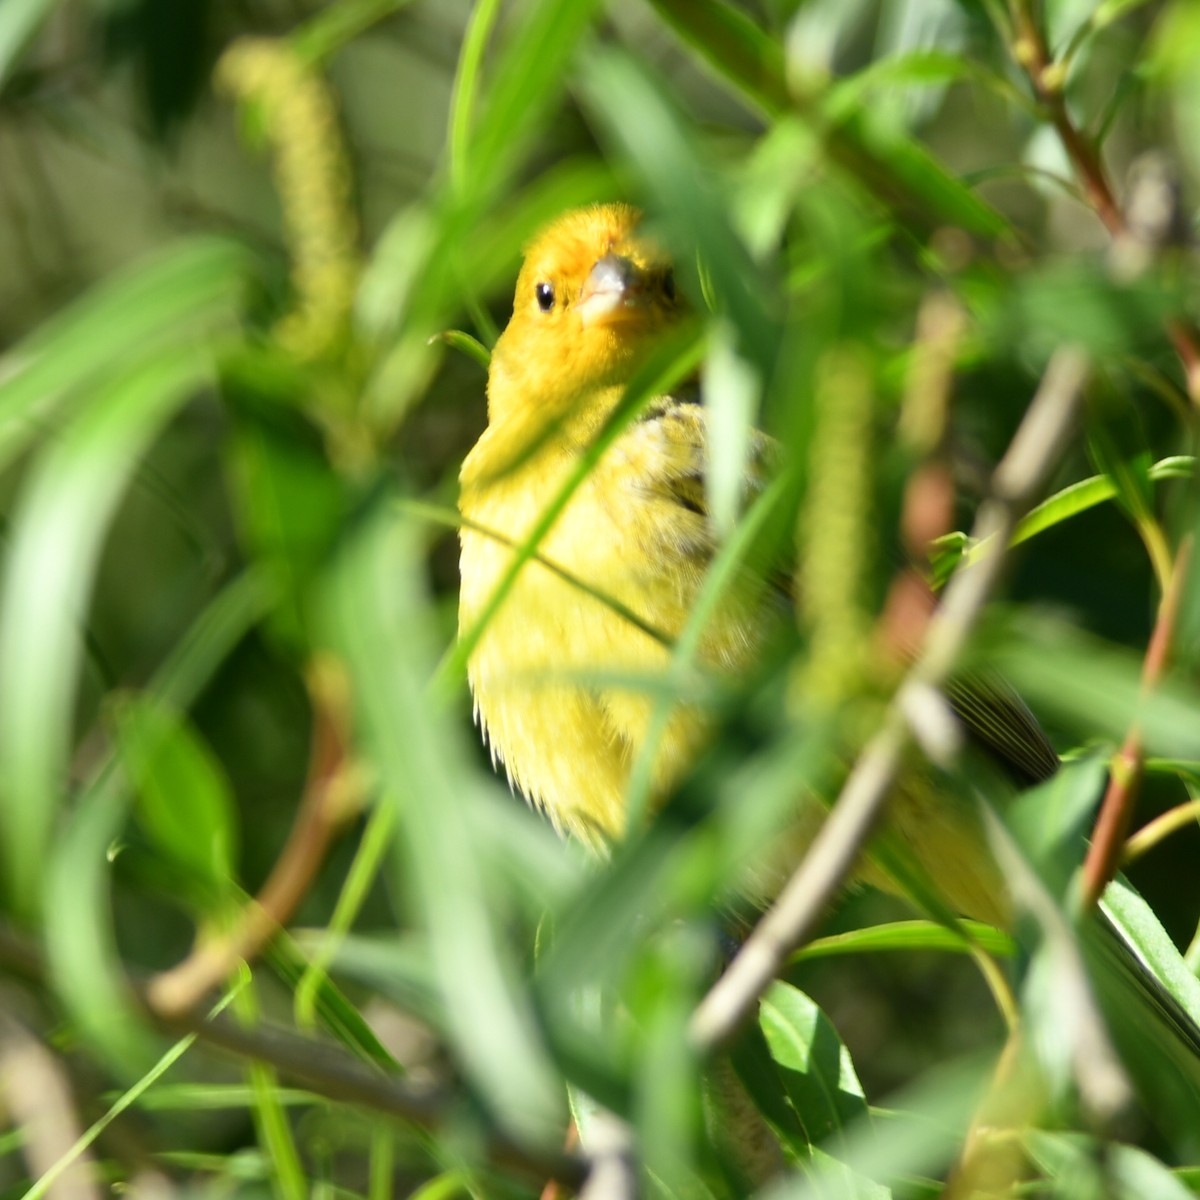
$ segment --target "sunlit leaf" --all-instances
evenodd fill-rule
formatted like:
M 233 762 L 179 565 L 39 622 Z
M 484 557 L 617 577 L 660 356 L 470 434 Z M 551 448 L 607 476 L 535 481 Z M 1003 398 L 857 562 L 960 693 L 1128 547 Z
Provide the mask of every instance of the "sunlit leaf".
M 73 690 L 83 652 L 79 632 L 107 524 L 139 458 L 169 416 L 211 380 L 212 363 L 206 353 L 178 349 L 153 355 L 100 388 L 78 420 L 53 441 L 30 480 L 16 517 L 0 609 L 0 757 L 4 778 L 3 816 L 9 893 L 24 909 L 36 902 L 40 869 L 62 799 L 61 786 L 70 742 Z

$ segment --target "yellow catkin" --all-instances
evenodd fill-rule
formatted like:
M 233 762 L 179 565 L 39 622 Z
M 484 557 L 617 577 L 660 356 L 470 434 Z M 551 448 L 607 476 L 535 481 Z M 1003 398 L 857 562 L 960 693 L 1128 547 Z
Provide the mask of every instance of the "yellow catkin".
M 809 484 L 800 519 L 800 575 L 797 588 L 801 622 L 810 635 L 810 653 L 797 681 L 804 703 L 835 704 L 851 695 L 862 680 L 869 637 L 869 621 L 863 605 L 864 574 L 871 550 L 871 449 L 872 393 L 869 365 L 860 351 L 840 346 L 828 352 L 819 365 L 816 382 L 816 419 L 810 449 Z
M 360 270 L 359 231 L 352 198 L 352 178 L 332 95 L 321 76 L 299 59 L 286 42 L 263 38 L 243 38 L 234 43 L 222 57 L 216 69 L 216 86 L 226 94 L 259 107 L 273 149 L 275 182 L 283 210 L 285 235 L 292 261 L 293 307 L 276 326 L 277 340 L 298 357 L 308 360 L 320 358 L 344 342 Z

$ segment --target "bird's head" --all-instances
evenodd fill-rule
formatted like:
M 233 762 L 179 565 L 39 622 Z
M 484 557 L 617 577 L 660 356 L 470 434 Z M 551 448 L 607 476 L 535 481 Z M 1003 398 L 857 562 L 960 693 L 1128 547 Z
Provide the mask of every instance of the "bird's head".
M 552 419 L 567 416 L 574 405 L 584 409 L 593 398 L 623 386 L 660 336 L 681 319 L 685 309 L 676 292 L 671 261 L 659 247 L 638 233 L 641 212 L 625 204 L 605 204 L 571 211 L 546 227 L 529 242 L 517 284 L 512 319 L 495 347 L 489 381 L 489 399 L 493 420 L 516 414 Z

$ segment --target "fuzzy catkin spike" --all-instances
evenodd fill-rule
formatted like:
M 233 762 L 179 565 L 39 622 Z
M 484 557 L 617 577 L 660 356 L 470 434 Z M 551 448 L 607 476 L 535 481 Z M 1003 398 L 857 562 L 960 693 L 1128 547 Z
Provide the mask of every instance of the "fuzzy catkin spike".
M 798 590 L 801 623 L 810 633 L 811 652 L 798 682 L 806 702 L 832 706 L 848 697 L 862 680 L 869 641 L 869 621 L 863 605 L 865 568 L 871 549 L 871 455 L 872 391 L 869 365 L 861 351 L 844 345 L 830 350 L 819 364 L 816 385 L 816 422 L 810 446 L 809 487 L 800 518 L 800 576 Z
M 216 69 L 217 88 L 241 101 L 260 105 L 273 151 L 275 181 L 283 209 L 285 233 L 291 256 L 295 306 L 276 326 L 276 339 L 300 359 L 314 360 L 337 348 L 345 339 L 360 270 L 359 229 L 352 201 L 352 178 L 332 95 L 322 78 L 301 60 L 285 41 L 263 38 L 242 38 L 225 52 Z

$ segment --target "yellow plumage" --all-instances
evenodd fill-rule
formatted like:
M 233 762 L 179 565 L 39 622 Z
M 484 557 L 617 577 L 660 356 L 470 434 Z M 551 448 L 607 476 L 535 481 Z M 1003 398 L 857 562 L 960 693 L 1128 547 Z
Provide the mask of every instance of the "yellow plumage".
M 622 834 L 630 770 L 651 719 L 655 699 L 636 683 L 661 673 L 668 663 L 669 647 L 605 601 L 613 598 L 670 641 L 681 633 L 697 598 L 713 549 L 702 496 L 707 434 L 704 408 L 677 397 L 660 397 L 622 433 L 588 474 L 538 546 L 540 561 L 527 562 L 469 658 L 468 671 L 478 721 L 513 783 L 560 827 L 595 844 Z M 494 350 L 488 383 L 489 425 L 463 465 L 460 629 L 472 630 L 512 562 L 513 547 L 525 541 L 612 413 L 635 369 L 680 317 L 667 258 L 637 233 L 638 211 L 618 204 L 568 213 L 531 242 L 518 280 L 513 315 Z M 913 778 L 898 796 L 890 826 L 939 878 L 952 903 L 977 916 L 1001 916 L 997 882 L 970 810 L 936 796 Z M 778 601 L 747 580 L 733 590 L 705 629 L 699 659 L 718 672 L 741 674 L 754 660 L 781 610 Z M 678 706 L 657 747 L 651 782 L 656 798 L 663 795 L 693 760 L 706 735 L 704 717 L 694 707 Z M 798 796 L 795 855 L 824 812 Z M 771 890 L 771 881 L 758 872 L 754 890 Z
M 512 320 L 495 347 L 488 386 L 489 426 L 462 466 L 461 510 L 468 523 L 462 533 L 460 628 L 471 628 L 511 562 L 512 547 L 525 539 L 620 400 L 629 377 L 661 335 L 681 318 L 668 262 L 652 245 L 636 237 L 637 211 L 611 204 L 567 215 L 531 244 L 518 282 Z M 537 561 L 526 564 L 469 661 L 469 676 L 480 723 L 514 783 L 560 826 L 589 840 L 621 833 L 627 777 L 654 703 L 632 680 L 662 671 L 668 647 L 602 600 Z M 712 546 L 701 504 L 706 419 L 701 407 L 664 396 L 620 436 L 582 483 L 539 546 L 539 555 L 594 591 L 619 602 L 669 639 L 680 633 L 700 587 Z M 757 646 L 756 623 L 745 599 L 734 598 L 711 624 L 703 642 L 703 660 L 730 672 L 746 666 Z M 677 777 L 702 740 L 703 724 L 694 711 L 681 710 L 671 719 L 654 763 L 654 787 L 661 792 Z M 597 675 L 627 679 L 606 685 Z

